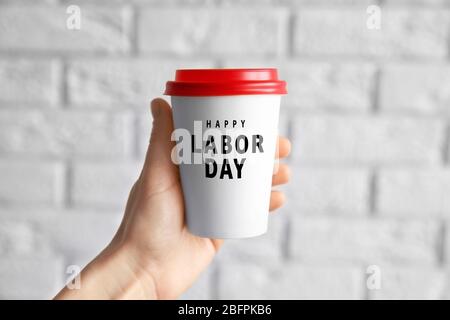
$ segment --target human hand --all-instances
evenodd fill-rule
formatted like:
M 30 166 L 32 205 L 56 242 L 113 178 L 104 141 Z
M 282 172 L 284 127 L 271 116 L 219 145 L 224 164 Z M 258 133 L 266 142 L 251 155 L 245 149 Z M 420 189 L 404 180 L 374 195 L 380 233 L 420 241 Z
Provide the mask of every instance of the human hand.
M 111 298 L 152 299 L 174 299 L 191 286 L 199 275 L 209 264 L 222 244 L 223 240 L 197 237 L 188 231 L 184 219 L 184 203 L 178 168 L 171 160 L 171 151 L 175 144 L 170 139 L 173 128 L 172 112 L 168 103 L 161 99 L 154 99 L 151 105 L 153 117 L 153 127 L 149 146 L 141 174 L 131 190 L 122 222 L 114 238 L 105 250 L 82 271 L 81 290 L 63 289 L 56 298 L 90 298 L 107 299 Z M 285 184 L 289 178 L 289 168 L 284 164 L 280 164 L 277 171 L 273 176 L 272 185 Z M 273 211 L 284 204 L 284 194 L 278 191 L 271 191 L 270 210 Z M 290 141 L 284 138 L 278 138 L 278 156 L 282 158 L 288 156 L 290 149 Z

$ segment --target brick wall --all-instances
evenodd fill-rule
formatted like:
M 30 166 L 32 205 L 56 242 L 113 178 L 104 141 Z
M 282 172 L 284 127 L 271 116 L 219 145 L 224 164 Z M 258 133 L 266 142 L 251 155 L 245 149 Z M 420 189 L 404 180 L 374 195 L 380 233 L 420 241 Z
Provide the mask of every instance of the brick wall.
M 450 298 L 450 278 L 447 270 L 450 256 L 450 70 L 450 0 L 321 1 L 305 0 L 188 0 L 78 1 L 55 0 L 0 0 L 0 298 L 49 298 L 69 276 L 66 272 L 68 265 L 84 265 L 109 241 L 118 225 L 129 190 L 140 169 L 150 130 L 149 99 L 161 95 L 165 81 L 171 78 L 176 67 L 206 67 L 276 66 L 289 84 L 289 95 L 283 100 L 280 131 L 293 140 L 293 154 L 288 160 L 293 170 L 292 184 L 283 188 L 289 196 L 287 206 L 271 218 L 269 234 L 252 240 L 228 241 L 212 266 L 183 297 L 192 298 Z M 73 3 L 81 7 L 81 30 L 66 29 L 67 7 Z M 368 5 L 381 5 L 381 30 L 367 28 Z M 375 290 L 366 284 L 368 267 L 375 265 L 381 272 L 381 289 Z

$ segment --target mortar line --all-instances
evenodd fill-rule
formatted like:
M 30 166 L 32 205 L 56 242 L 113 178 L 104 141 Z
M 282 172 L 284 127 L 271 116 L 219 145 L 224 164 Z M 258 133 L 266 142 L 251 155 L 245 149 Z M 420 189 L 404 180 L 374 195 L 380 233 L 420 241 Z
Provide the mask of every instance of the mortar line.
M 65 188 L 64 192 L 63 207 L 67 209 L 72 208 L 73 204 L 72 193 L 73 167 L 73 163 L 72 160 L 68 159 L 66 162 L 65 167 L 65 182 L 64 186 Z
M 295 25 L 297 17 L 296 15 L 289 10 L 288 20 L 287 25 L 287 36 L 285 36 L 285 40 L 287 41 L 286 47 L 287 45 L 287 50 L 286 55 L 288 59 L 292 59 L 295 55 L 294 45 L 295 41 L 294 42 L 295 35 L 294 33 L 295 29 Z
M 141 17 L 137 8 L 135 4 L 131 6 L 132 17 L 132 21 L 130 29 L 130 49 L 129 56 L 131 57 L 135 57 L 139 56 L 139 47 L 138 43 L 139 37 L 139 21 Z
M 450 61 L 450 32 L 447 36 L 447 62 Z M 447 4 L 448 5 L 443 7 L 445 8 L 450 8 L 450 4 Z
M 377 168 L 373 167 L 371 170 L 369 181 L 369 202 L 368 206 L 369 212 L 369 216 L 372 217 L 377 216 L 377 211 L 378 189 L 378 172 Z
M 68 61 L 64 58 L 59 58 L 60 68 L 59 75 L 60 79 L 59 88 L 59 101 L 65 109 L 69 104 L 69 100 L 68 83 L 67 79 L 68 69 Z
M 444 166 L 445 166 L 449 165 L 450 161 L 450 123 L 448 122 L 447 121 L 444 132 L 444 136 L 442 148 L 442 161 Z
M 447 227 L 445 223 L 445 220 L 441 220 L 440 223 L 441 223 L 440 227 L 439 238 L 440 238 L 437 244 L 436 251 L 438 259 L 437 260 L 439 266 L 444 266 L 446 262 L 446 248 L 447 250 L 446 240 L 448 232 Z
M 380 111 L 380 101 L 381 81 L 382 75 L 381 66 L 377 64 L 374 76 L 374 78 L 373 91 L 371 97 L 372 103 L 371 108 L 371 112 L 374 114 L 378 114 Z
M 293 131 L 294 131 L 293 127 L 294 125 L 292 120 L 291 119 L 293 115 L 294 117 L 292 110 L 291 112 L 287 112 L 287 113 L 289 116 L 287 120 L 286 121 L 286 133 L 287 137 L 291 143 L 291 151 L 287 158 L 286 158 L 282 161 L 290 165 L 294 164 L 292 158 L 293 156 L 291 155 L 295 152 L 292 149 L 294 148 L 295 142 L 293 139 Z
M 84 49 L 63 50 L 51 49 L 44 51 L 33 51 L 33 49 L 15 49 L 14 51 L 9 49 L 0 49 L 0 58 L 6 58 L 17 59 L 22 58 L 35 60 L 52 58 L 85 59 L 125 58 L 130 57 L 130 52 L 116 51 L 91 51 Z M 333 62 L 352 63 L 359 62 L 371 64 L 375 63 L 373 58 L 351 54 L 317 54 L 313 55 L 303 54 L 297 54 L 289 58 L 290 61 L 311 62 Z M 376 61 L 380 63 L 399 63 L 406 62 L 424 65 L 443 62 L 442 58 L 424 57 L 410 57 L 402 59 L 395 57 L 389 59 L 384 57 L 377 57 Z M 154 52 L 139 52 L 139 56 L 145 59 L 175 60 L 180 59 L 180 55 L 176 53 L 166 52 L 162 53 Z M 272 59 L 276 58 L 273 54 L 265 55 L 252 55 L 250 56 L 242 54 L 243 55 L 232 55 L 227 57 L 233 59 Z M 211 60 L 211 54 L 196 53 L 184 56 L 185 59 L 196 60 L 203 60 L 207 59 Z
M 286 125 L 287 128 L 286 129 L 287 138 L 293 142 L 293 135 L 294 133 L 293 122 L 291 118 L 296 116 L 296 114 L 290 110 L 287 113 L 289 116 L 286 122 L 287 122 Z
M 290 235 L 291 231 L 290 224 L 291 220 L 289 216 L 284 219 L 282 226 L 282 231 L 281 244 L 280 242 L 281 248 L 281 257 L 284 262 L 288 261 L 290 259 L 289 248 L 290 250 L 289 243 Z

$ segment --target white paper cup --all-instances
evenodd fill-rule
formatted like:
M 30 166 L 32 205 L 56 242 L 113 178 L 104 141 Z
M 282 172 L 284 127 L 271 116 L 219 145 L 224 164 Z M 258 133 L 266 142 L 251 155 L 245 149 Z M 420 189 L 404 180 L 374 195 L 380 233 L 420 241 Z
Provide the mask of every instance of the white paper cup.
M 173 159 L 180 162 L 179 166 L 184 197 L 187 227 L 192 233 L 202 237 L 217 238 L 243 238 L 261 235 L 267 231 L 271 185 L 276 149 L 280 97 L 285 91 L 285 83 L 275 78 L 273 86 L 278 85 L 276 92 L 264 93 L 263 89 L 248 91 L 234 87 L 228 91 L 221 75 L 221 90 L 211 90 L 211 83 L 215 82 L 209 78 L 208 87 L 201 91 L 191 91 L 191 95 L 182 89 L 178 96 L 177 91 L 167 88 L 166 93 L 172 94 L 171 98 L 174 120 L 175 131 L 172 138 L 177 142 L 177 147 L 173 152 Z M 272 78 L 275 71 L 271 69 L 224 69 L 220 70 L 200 70 L 196 72 L 255 72 L 258 79 L 258 70 L 270 70 Z M 256 80 L 250 80 L 250 85 L 255 85 Z M 200 81 L 199 89 L 206 85 Z M 235 84 L 234 80 L 229 82 Z

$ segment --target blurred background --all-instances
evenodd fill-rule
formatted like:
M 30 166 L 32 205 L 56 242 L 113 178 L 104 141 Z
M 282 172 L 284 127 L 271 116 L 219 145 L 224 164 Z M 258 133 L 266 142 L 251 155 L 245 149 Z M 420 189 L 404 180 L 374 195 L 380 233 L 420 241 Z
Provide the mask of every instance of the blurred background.
M 281 78 L 288 82 L 289 94 L 282 100 L 280 133 L 293 139 L 293 152 L 288 160 L 294 173 L 290 185 L 284 188 L 288 195 L 287 206 L 271 217 L 269 233 L 250 240 L 228 241 L 212 265 L 183 297 L 191 299 L 226 298 L 343 299 L 450 298 L 449 260 L 450 256 L 450 121 L 450 0 L 321 1 L 305 0 L 210 0 L 55 1 L 0 0 L 0 298 L 51 298 L 78 267 L 82 267 L 110 241 L 120 221 L 129 191 L 140 170 L 151 127 L 149 100 L 161 95 L 166 81 L 172 78 L 176 68 L 243 67 L 279 67 Z

